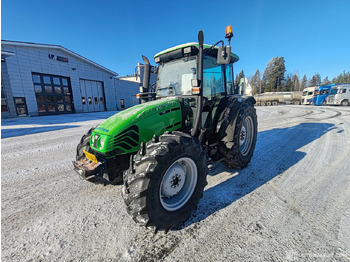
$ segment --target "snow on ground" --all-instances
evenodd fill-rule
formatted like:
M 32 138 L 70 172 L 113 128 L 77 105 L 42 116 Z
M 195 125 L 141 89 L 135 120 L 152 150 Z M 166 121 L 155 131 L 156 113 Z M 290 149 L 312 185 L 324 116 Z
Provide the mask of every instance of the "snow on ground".
M 135 224 L 126 212 L 121 195 L 121 186 L 109 186 L 95 185 L 81 180 L 72 169 L 71 161 L 75 159 L 76 146 L 83 134 L 115 112 L 107 112 L 24 118 L 2 120 L 1 159 L 1 220 L 2 261 L 158 261 L 350 261 L 350 107 L 278 106 L 274 107 L 257 107 L 259 129 L 258 140 L 252 162 L 244 170 L 231 170 L 219 163 L 210 166 L 207 187 L 196 211 L 181 229 L 156 234 Z

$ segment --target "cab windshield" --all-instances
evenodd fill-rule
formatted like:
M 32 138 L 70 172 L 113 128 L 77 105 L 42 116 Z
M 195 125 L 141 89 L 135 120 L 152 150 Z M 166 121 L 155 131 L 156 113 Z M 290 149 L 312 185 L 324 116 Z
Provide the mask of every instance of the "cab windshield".
M 170 61 L 166 63 L 159 65 L 157 84 L 157 96 L 171 96 L 192 95 L 192 90 L 191 79 L 197 79 L 197 56 L 192 56 Z M 218 65 L 215 57 L 207 56 L 203 56 L 203 96 L 210 100 L 222 96 L 226 94 L 224 79 L 226 79 L 226 85 L 229 90 L 229 94 L 233 93 L 233 73 L 232 64 L 225 67 Z M 226 73 L 226 78 L 223 77 Z
M 332 95 L 337 94 L 338 90 L 339 89 L 332 89 L 330 93 Z
M 191 57 L 186 57 L 181 59 L 173 60 L 159 66 L 158 76 L 157 81 L 157 96 L 187 95 L 191 95 L 192 93 L 191 79 L 197 78 L 197 61 L 195 56 Z

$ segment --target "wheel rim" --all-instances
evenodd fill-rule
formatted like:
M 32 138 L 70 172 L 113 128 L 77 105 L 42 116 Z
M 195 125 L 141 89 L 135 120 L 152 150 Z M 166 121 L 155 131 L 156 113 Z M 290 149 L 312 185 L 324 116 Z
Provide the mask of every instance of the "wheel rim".
M 245 156 L 247 155 L 251 147 L 253 139 L 253 121 L 251 117 L 249 116 L 247 116 L 243 121 L 239 136 L 239 140 L 240 150 L 242 155 Z
M 192 195 L 196 186 L 198 173 L 197 167 L 195 163 L 192 159 L 187 157 L 184 157 L 177 160 L 168 168 L 163 177 L 160 186 L 160 201 L 163 207 L 164 208 L 169 211 L 173 211 L 177 210 L 186 204 Z

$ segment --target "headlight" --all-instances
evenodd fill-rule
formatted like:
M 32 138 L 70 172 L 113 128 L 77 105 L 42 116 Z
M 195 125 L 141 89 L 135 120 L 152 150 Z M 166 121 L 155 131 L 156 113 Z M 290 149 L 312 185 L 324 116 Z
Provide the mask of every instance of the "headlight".
M 100 138 L 99 142 L 100 146 L 99 149 L 102 149 L 104 146 L 104 142 L 103 138 Z

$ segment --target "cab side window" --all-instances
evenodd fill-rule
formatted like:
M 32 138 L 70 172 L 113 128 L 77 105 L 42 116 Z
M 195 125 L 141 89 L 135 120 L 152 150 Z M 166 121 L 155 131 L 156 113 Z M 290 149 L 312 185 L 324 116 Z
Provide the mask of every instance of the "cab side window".
M 222 66 L 217 64 L 216 62 L 216 58 L 215 58 L 207 56 L 203 58 L 203 96 L 209 99 L 210 100 L 214 97 L 220 96 L 224 95 L 225 91 L 224 82 L 224 78 L 222 69 L 223 67 Z
M 229 64 L 225 66 L 226 80 L 227 93 L 230 94 L 234 94 L 234 90 L 233 75 L 233 65 L 231 64 Z

